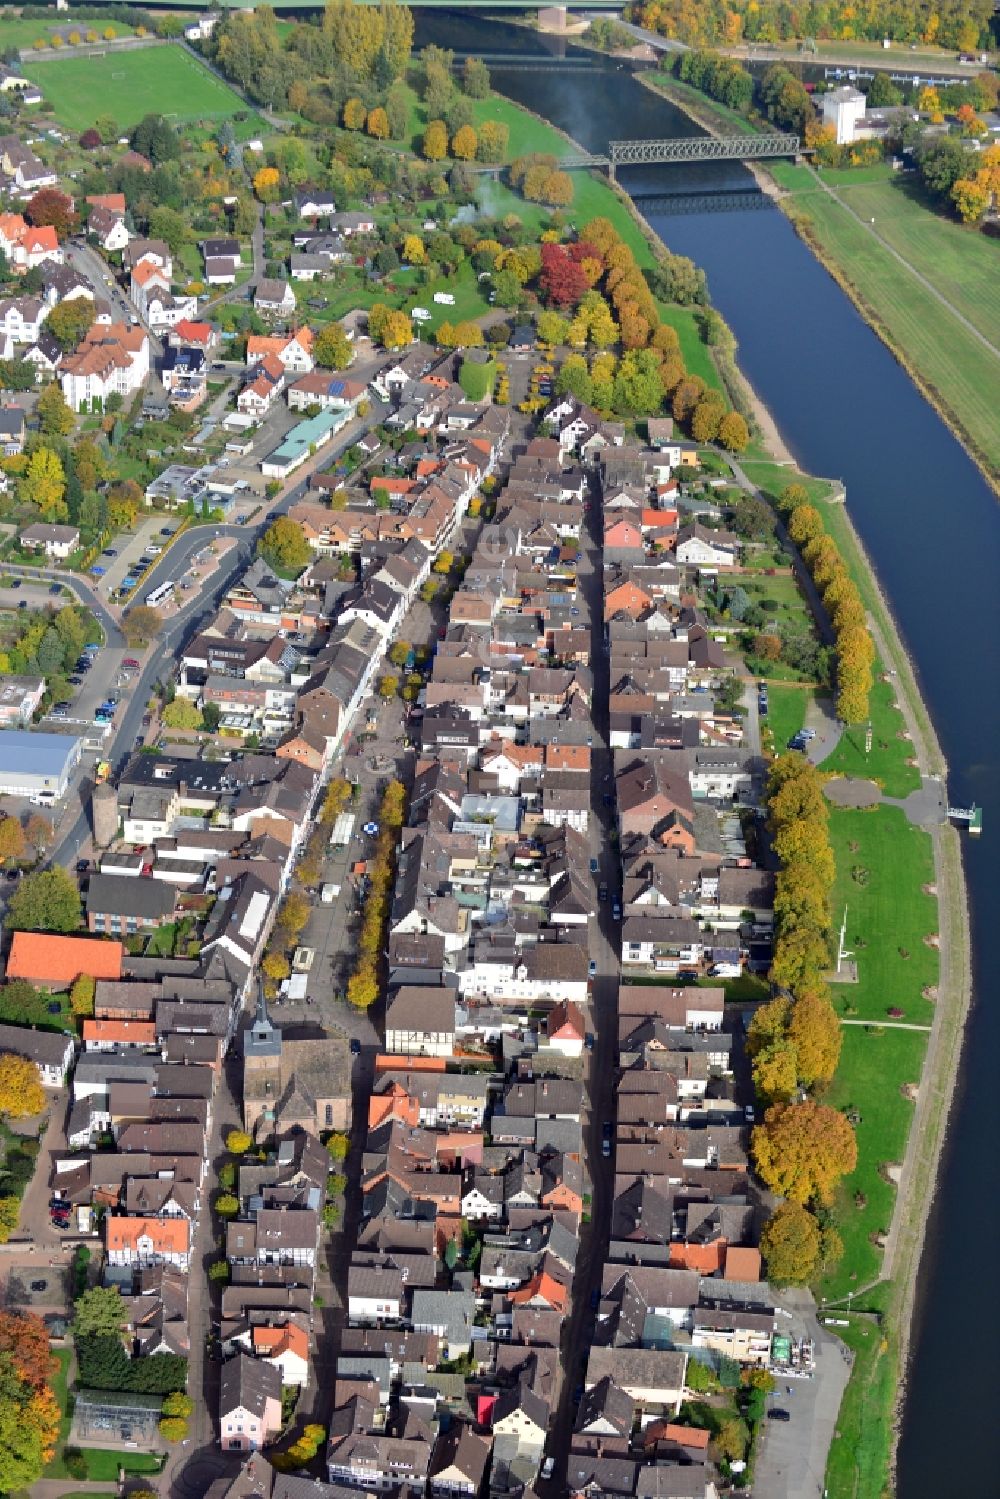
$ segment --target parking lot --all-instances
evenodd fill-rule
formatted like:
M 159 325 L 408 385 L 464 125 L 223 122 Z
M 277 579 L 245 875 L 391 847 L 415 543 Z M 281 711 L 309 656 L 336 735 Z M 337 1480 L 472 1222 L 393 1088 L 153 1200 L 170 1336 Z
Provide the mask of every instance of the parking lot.
M 123 533 L 114 539 L 96 561 L 95 566 L 103 567 L 106 571 L 97 581 L 97 588 L 102 597 L 110 597 L 119 591 L 126 577 L 138 577 L 145 569 L 140 567 L 140 558 L 149 555 L 154 565 L 159 554 L 147 551 L 151 545 L 162 550 L 170 538 L 162 533 L 168 530 L 173 535 L 180 523 L 179 518 L 157 512 L 140 518 L 134 533 Z

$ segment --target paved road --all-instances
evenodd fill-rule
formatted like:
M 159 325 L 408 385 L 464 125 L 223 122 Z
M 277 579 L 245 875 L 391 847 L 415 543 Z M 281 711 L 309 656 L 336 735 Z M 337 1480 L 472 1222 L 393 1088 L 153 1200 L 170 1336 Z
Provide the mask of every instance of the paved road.
M 593 740 L 591 762 L 591 848 L 600 865 L 596 881 L 608 884 L 609 901 L 600 903 L 594 890 L 596 915 L 590 920 L 589 951 L 598 968 L 592 984 L 591 1020 L 595 1041 L 594 1052 L 584 1054 L 590 1064 L 588 1083 L 589 1113 L 583 1129 L 592 1195 L 590 1224 L 583 1227 L 573 1284 L 572 1310 L 562 1348 L 562 1385 L 547 1450 L 556 1458 L 553 1479 L 538 1481 L 539 1491 L 555 1497 L 565 1491 L 568 1450 L 576 1409 L 572 1396 L 583 1378 L 595 1321 L 590 1304 L 593 1290 L 600 1285 L 609 1242 L 614 1176 L 613 1157 L 602 1156 L 603 1122 L 614 1119 L 615 1068 L 619 971 L 619 926 L 612 918 L 610 898 L 620 891 L 620 866 L 609 836 L 614 826 L 614 806 L 604 806 L 604 796 L 611 790 L 612 754 L 609 748 L 609 659 L 604 643 L 601 509 L 594 499 L 581 545 L 578 579 L 582 620 L 589 617 L 591 644 Z

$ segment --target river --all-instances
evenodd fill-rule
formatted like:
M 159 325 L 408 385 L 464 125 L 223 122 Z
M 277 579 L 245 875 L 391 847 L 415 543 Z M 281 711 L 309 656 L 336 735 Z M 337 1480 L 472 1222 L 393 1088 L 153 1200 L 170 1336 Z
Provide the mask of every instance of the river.
M 985 835 L 966 842 L 966 869 L 972 909 L 974 1007 L 921 1271 L 898 1469 L 898 1492 L 906 1499 L 935 1499 L 956 1489 L 956 1475 L 995 1473 L 996 1328 L 1000 1325 L 1000 1280 L 991 1267 L 1000 1232 L 1000 1199 L 990 1164 L 996 1123 L 992 1104 L 1000 1055 L 1000 995 L 986 940 L 998 869 L 993 854 L 1000 836 L 1000 698 L 996 689 L 1000 652 L 1000 510 L 989 487 L 947 428 L 776 209 L 755 210 L 728 199 L 726 212 L 693 202 L 693 196 L 754 186 L 744 168 L 707 164 L 626 171 L 620 177 L 665 243 L 705 267 L 713 300 L 737 335 L 740 364 L 773 415 L 787 444 L 804 470 L 844 480 L 849 510 L 892 604 L 947 760 L 951 804 L 979 803 L 985 810 Z M 669 137 L 697 133 L 691 122 L 613 63 L 576 50 L 576 57 L 594 61 L 593 77 L 570 70 L 494 66 L 495 87 L 553 121 L 589 149 L 603 150 L 609 138 Z M 443 14 L 417 10 L 417 46 L 432 42 L 463 52 L 542 58 L 575 51 L 560 41 L 474 15 Z M 685 194 L 684 213 L 669 214 L 638 195 Z

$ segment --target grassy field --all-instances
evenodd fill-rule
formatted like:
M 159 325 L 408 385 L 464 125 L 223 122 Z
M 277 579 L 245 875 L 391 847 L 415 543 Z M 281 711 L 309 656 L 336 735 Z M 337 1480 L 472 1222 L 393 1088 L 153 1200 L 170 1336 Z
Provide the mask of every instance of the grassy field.
M 919 788 L 920 776 L 916 766 L 906 763 L 914 751 L 910 741 L 897 737 L 904 729 L 904 718 L 895 704 L 895 689 L 891 683 L 875 680 L 870 697 L 870 720 L 872 728 L 872 752 L 866 755 L 866 730 L 864 725 L 854 725 L 845 730 L 837 747 L 824 763 L 824 770 L 849 776 L 866 777 L 877 781 L 888 796 L 902 797 Z M 881 664 L 876 662 L 876 671 L 881 671 Z
M 765 725 L 770 729 L 777 752 L 784 748 L 790 739 L 804 725 L 806 709 L 813 696 L 813 689 L 808 687 L 784 686 L 776 684 L 768 688 L 768 716 L 761 721 L 762 730 Z
M 97 57 L 62 57 L 48 61 L 27 63 L 24 71 L 43 91 L 59 122 L 74 131 L 82 131 L 113 104 L 115 118 L 122 129 L 132 128 L 146 114 L 156 110 L 178 123 L 210 118 L 221 120 L 247 108 L 239 96 L 177 44 Z
M 1000 382 L 1000 357 L 982 344 L 954 313 L 901 267 L 894 255 L 838 201 L 819 189 L 804 169 L 790 168 L 776 179 L 787 185 L 790 172 L 805 173 L 784 203 L 807 240 L 859 302 L 868 319 L 955 427 L 961 429 L 993 478 L 1000 476 L 1000 425 L 996 420 L 996 391 Z M 984 238 L 943 220 L 891 183 L 869 182 L 845 189 L 844 201 L 876 219 L 876 227 L 918 273 L 939 288 L 960 313 L 974 302 L 976 326 L 993 326 L 1000 315 L 1000 294 L 997 289 L 1000 251 Z
M 836 1334 L 854 1353 L 852 1376 L 844 1395 L 828 1456 L 825 1493 L 832 1499 L 864 1499 L 887 1492 L 888 1464 L 897 1380 L 896 1353 L 891 1329 L 888 1336 L 874 1316 L 851 1315 L 849 1328 L 836 1328 Z M 878 1313 L 889 1289 L 883 1285 L 862 1299 L 864 1310 L 873 1305 Z
M 509 132 L 509 146 L 507 160 L 531 153 L 544 153 L 561 156 L 571 153 L 574 149 L 564 136 L 552 125 L 534 116 L 505 97 L 494 93 L 485 99 L 470 100 L 473 117 L 473 125 L 476 129 L 487 120 L 507 124 Z M 407 88 L 409 108 L 408 138 L 400 144 L 418 154 L 422 135 L 429 121 L 427 109 L 413 89 Z
M 837 191 L 847 205 L 866 220 L 875 219 L 874 230 L 930 281 L 956 310 L 970 319 L 992 343 L 1000 347 L 1000 242 L 977 231 L 971 231 L 927 205 L 913 173 L 893 173 L 889 166 L 882 165 L 858 171 L 823 172 L 824 180 Z
M 78 30 L 84 39 L 87 32 L 93 30 L 101 39 L 110 24 L 118 38 L 133 35 L 132 27 L 118 21 L 112 23 L 105 19 L 75 21 L 70 12 L 58 16 L 53 12 L 53 20 L 26 19 L 8 13 L 0 16 L 0 51 L 32 48 L 37 41 L 44 40 L 48 45 L 54 31 L 66 33 L 71 30 Z M 67 45 L 67 52 L 73 49 Z

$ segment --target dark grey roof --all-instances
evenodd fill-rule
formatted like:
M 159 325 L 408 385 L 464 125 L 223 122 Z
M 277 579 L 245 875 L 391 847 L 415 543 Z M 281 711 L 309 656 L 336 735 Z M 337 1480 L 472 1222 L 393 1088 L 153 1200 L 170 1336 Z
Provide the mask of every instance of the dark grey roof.
M 108 914 L 149 919 L 162 919 L 173 914 L 176 901 L 176 890 L 167 882 L 156 879 L 96 873 L 90 876 L 86 900 L 87 914 Z

